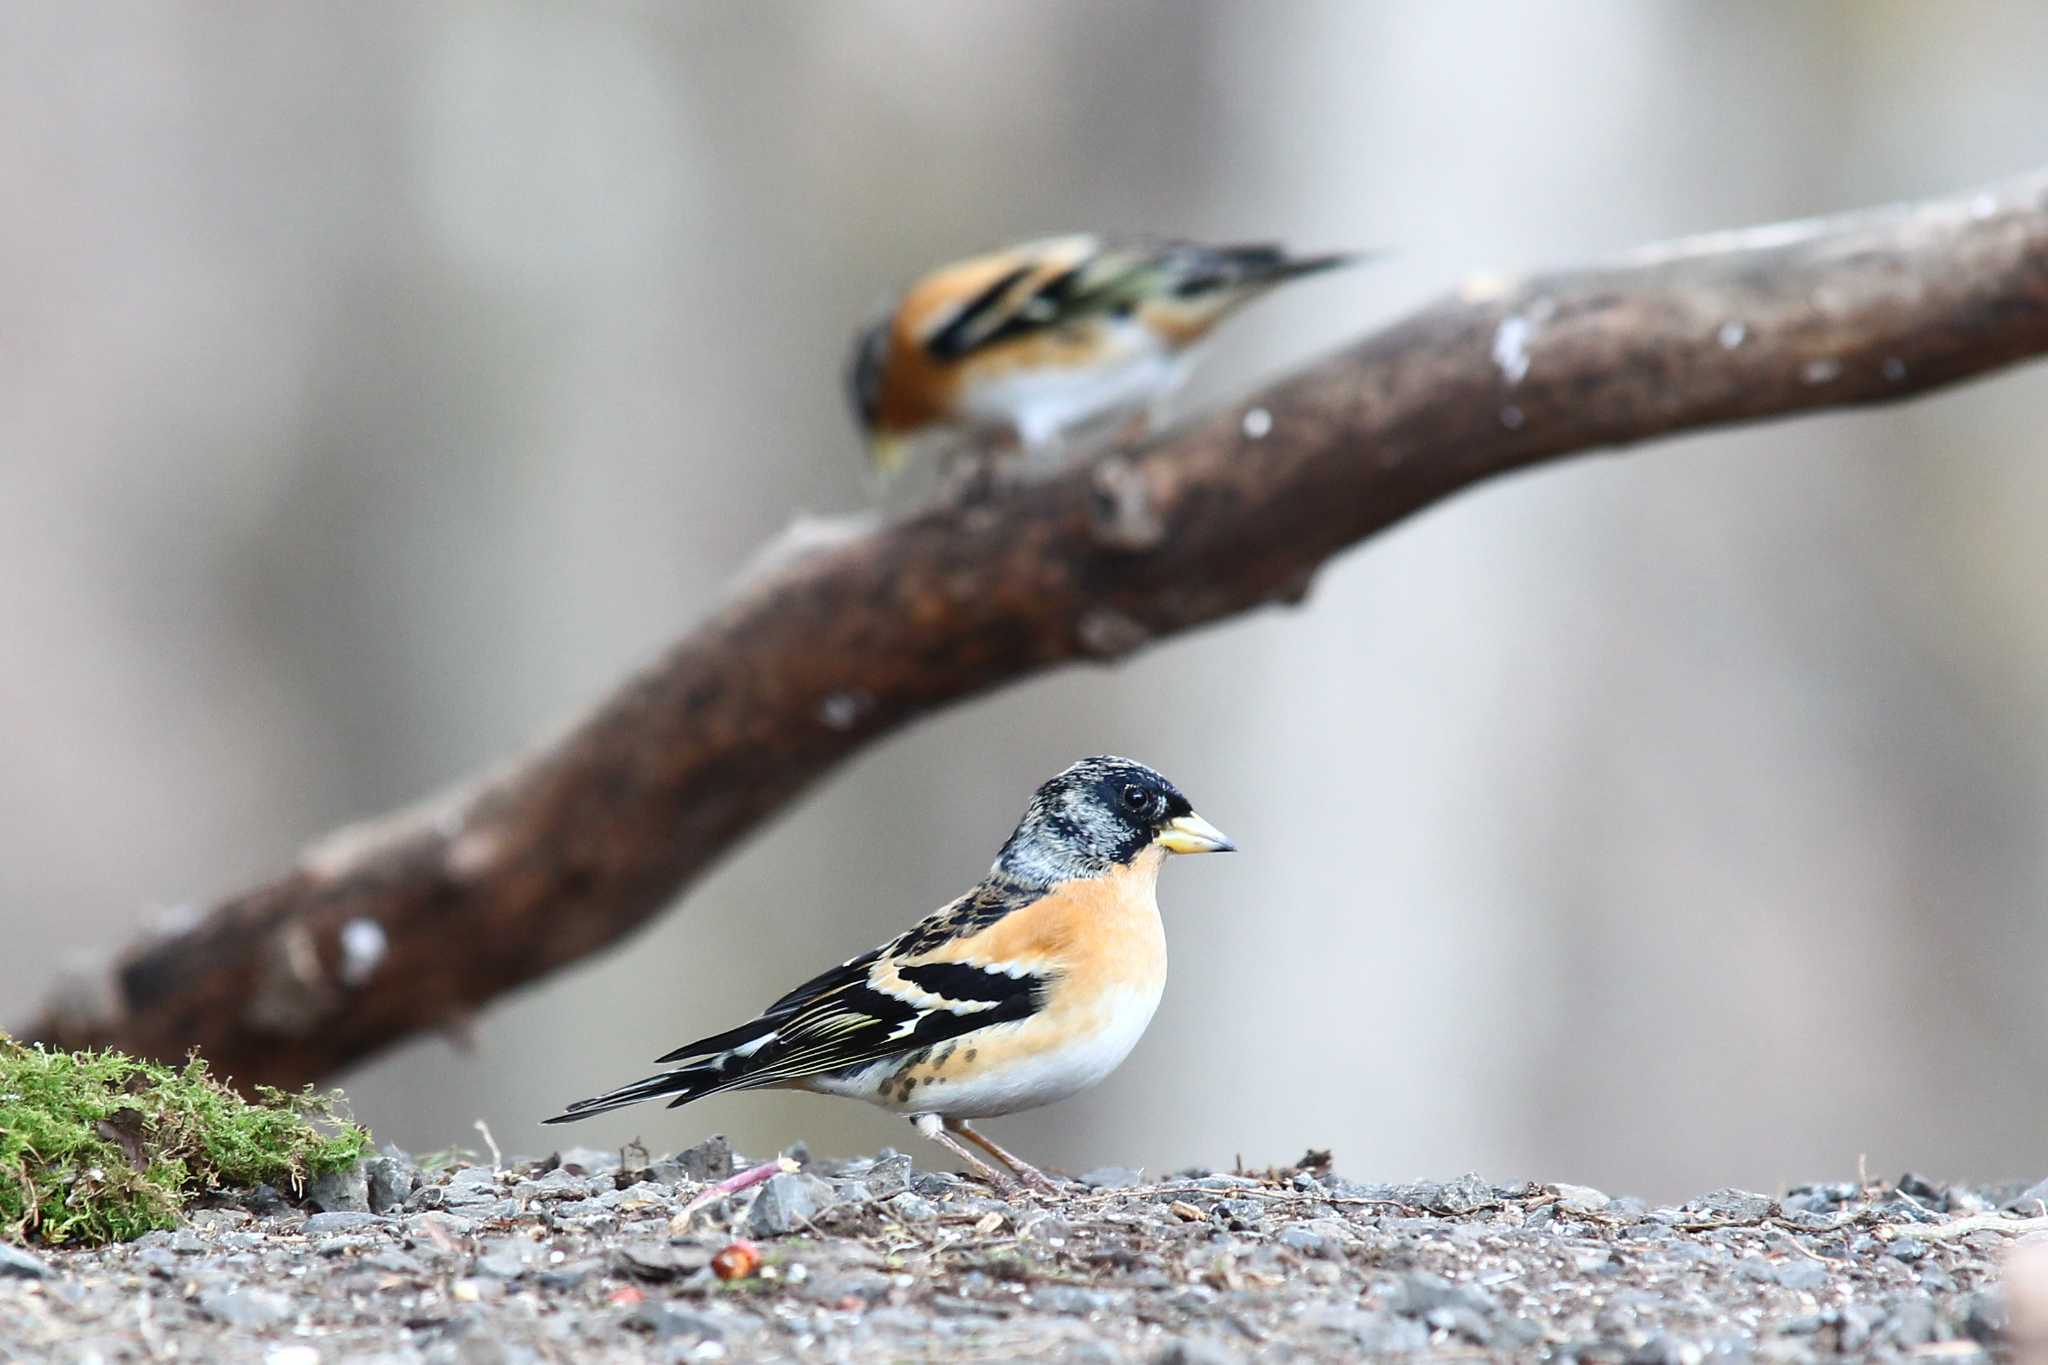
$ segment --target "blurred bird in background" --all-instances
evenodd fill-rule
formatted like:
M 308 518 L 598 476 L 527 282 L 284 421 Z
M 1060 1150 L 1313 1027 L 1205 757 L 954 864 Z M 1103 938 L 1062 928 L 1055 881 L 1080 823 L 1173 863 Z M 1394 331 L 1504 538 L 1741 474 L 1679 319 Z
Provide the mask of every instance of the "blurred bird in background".
M 1032 472 L 1052 467 L 1067 446 L 1108 432 L 1136 439 L 1162 423 L 1166 403 L 1186 377 L 1201 342 L 1230 314 L 1284 281 L 1354 263 L 1355 254 L 1292 256 L 1274 244 L 1211 246 L 1182 241 L 1120 240 L 1082 234 L 1035 241 L 948 265 L 918 280 L 857 338 L 849 376 L 855 410 L 877 472 L 892 477 L 925 445 L 940 445 L 948 459 L 1015 449 Z
M 749 1022 L 679 1047 L 658 1060 L 675 1068 L 569 1106 L 549 1123 L 571 1121 L 657 1097 L 674 1107 L 725 1090 L 784 1087 L 861 1099 L 906 1116 L 923 1135 L 944 1145 L 998 1185 L 1008 1180 L 959 1143 L 970 1140 L 1033 1185 L 1051 1186 L 1045 1174 L 970 1127 L 968 1119 L 1006 1114 L 1055 1102 L 1103 1080 L 1132 1050 L 1162 998 L 1166 969 L 1164 935 L 1154 889 L 1165 855 L 1232 851 L 1232 842 L 1198 815 L 1175 785 L 1142 763 L 1101 755 L 1075 764 L 1042 785 L 981 883 L 899 936 L 800 985 Z

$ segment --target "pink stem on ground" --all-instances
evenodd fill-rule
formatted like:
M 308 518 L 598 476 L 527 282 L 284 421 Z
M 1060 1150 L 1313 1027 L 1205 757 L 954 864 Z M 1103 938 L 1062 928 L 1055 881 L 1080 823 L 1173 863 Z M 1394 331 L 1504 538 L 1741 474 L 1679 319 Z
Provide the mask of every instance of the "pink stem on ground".
M 742 1191 L 764 1182 L 787 1169 L 792 1169 L 783 1158 L 779 1157 L 736 1174 L 707 1188 L 689 1202 L 675 1217 L 679 1220 L 686 1220 L 697 1211 L 724 1196 Z

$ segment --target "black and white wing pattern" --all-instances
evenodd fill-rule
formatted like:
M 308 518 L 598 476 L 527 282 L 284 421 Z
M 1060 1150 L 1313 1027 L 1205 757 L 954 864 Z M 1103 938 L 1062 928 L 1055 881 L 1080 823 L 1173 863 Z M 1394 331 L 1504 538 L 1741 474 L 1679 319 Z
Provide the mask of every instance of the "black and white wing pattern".
M 547 1122 L 565 1122 L 667 1095 L 672 1107 L 718 1092 L 788 1084 L 909 1054 L 994 1024 L 1025 1019 L 1044 1007 L 1048 977 L 1007 967 L 922 959 L 942 946 L 981 931 L 1034 900 L 1037 893 L 993 877 L 894 940 L 816 976 L 780 998 L 750 1022 L 675 1049 L 657 1060 L 681 1066 L 574 1104 Z
M 1342 266 L 1355 259 L 1347 255 L 1292 256 L 1275 244 L 1217 246 L 1184 241 L 1103 239 L 1092 235 L 1074 235 L 1025 244 L 1004 254 L 1005 268 L 955 308 L 931 319 L 922 345 L 939 362 L 954 361 L 981 350 L 1038 333 L 1072 326 L 1106 314 L 1127 314 L 1151 302 L 1211 312 L 1297 276 Z

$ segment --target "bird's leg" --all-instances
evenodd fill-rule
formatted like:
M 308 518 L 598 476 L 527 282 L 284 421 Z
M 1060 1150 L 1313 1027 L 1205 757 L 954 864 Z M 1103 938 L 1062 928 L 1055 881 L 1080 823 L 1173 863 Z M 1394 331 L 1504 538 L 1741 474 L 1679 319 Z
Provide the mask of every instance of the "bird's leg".
M 954 1138 L 938 1115 L 926 1113 L 913 1116 L 910 1121 L 921 1135 L 947 1148 L 963 1160 L 986 1181 L 999 1190 L 1006 1190 L 1017 1184 L 1011 1177 L 990 1166 Z
M 1057 1191 L 1061 1184 L 1035 1166 L 1007 1150 L 973 1128 L 965 1120 L 945 1120 L 945 1128 L 969 1140 L 1009 1167 L 1024 1182 L 1048 1191 Z

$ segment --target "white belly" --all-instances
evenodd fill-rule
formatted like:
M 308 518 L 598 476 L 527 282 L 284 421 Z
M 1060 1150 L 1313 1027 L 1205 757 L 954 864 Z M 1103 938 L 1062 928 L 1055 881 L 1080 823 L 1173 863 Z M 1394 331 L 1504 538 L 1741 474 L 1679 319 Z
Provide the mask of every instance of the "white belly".
M 997 1116 L 1055 1103 L 1102 1081 L 1131 1053 L 1156 1011 L 1161 992 L 1128 992 L 1105 1002 L 1101 1026 L 1079 1033 L 1064 1044 L 1017 1055 L 956 1079 L 942 1073 L 898 1107 L 905 1112 L 931 1112 L 950 1117 L 973 1118 Z M 1021 1030 L 1030 1028 L 1030 1020 L 1014 1026 Z
M 858 1098 L 905 1115 L 928 1113 L 967 1119 L 998 1116 L 1051 1104 L 1091 1087 L 1106 1077 L 1131 1053 L 1153 1016 L 1164 991 L 1160 989 L 1131 989 L 1103 998 L 1093 1026 L 1068 1031 L 1065 1039 L 1053 1045 L 1035 1045 L 1051 1024 L 1043 1016 L 994 1027 L 958 1041 L 957 1049 L 972 1047 L 989 1058 L 977 1065 L 947 1066 L 905 1098 L 885 1089 L 882 1083 L 894 1077 L 903 1064 L 893 1059 L 849 1076 L 812 1078 L 807 1085 L 816 1091 Z
M 1168 351 L 1134 324 L 1122 324 L 1128 332 L 1102 363 L 1084 370 L 1065 368 L 1018 368 L 979 382 L 963 395 L 963 407 L 976 423 L 1013 428 L 1023 446 L 1034 451 L 1058 440 L 1062 435 L 1119 414 L 1156 409 L 1181 384 L 1187 368 L 1182 357 Z

